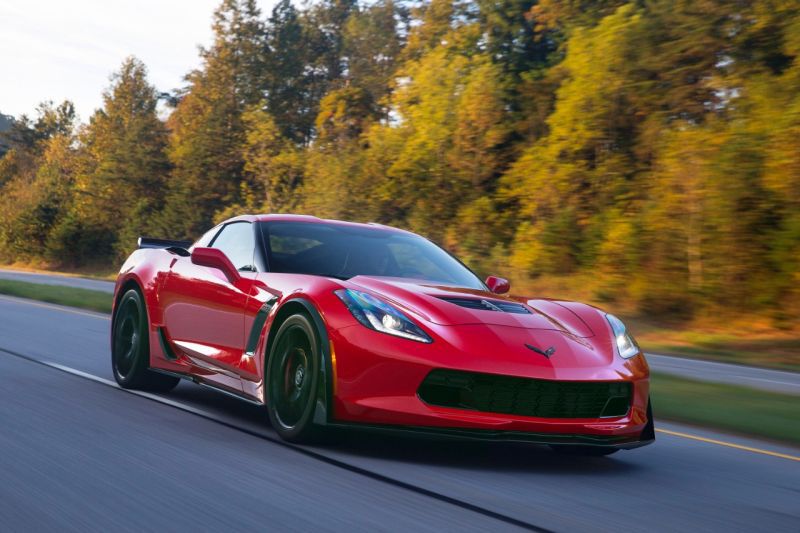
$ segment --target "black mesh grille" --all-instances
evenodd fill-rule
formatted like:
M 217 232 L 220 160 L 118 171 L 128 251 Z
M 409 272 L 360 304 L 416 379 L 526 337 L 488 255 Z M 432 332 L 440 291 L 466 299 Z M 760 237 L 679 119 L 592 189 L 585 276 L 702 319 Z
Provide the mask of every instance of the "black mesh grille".
M 474 298 L 446 297 L 440 297 L 442 300 L 467 308 L 488 311 L 503 312 L 519 314 L 531 314 L 531 311 L 527 309 L 524 305 L 512 302 L 497 300 L 478 299 Z
M 427 404 L 495 413 L 546 418 L 592 418 L 624 416 L 628 411 L 631 401 L 632 386 L 627 382 L 574 382 L 541 380 L 439 369 L 432 371 L 423 382 L 418 391 L 420 398 Z

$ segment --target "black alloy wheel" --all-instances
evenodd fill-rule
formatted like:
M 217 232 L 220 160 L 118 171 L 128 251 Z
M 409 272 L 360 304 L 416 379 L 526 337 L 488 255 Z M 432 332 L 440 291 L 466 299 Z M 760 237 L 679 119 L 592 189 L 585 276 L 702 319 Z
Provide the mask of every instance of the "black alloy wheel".
M 317 332 L 309 319 L 305 314 L 295 314 L 286 319 L 281 325 L 275 338 L 270 354 L 267 372 L 267 383 L 268 413 L 272 425 L 282 439 L 294 442 L 308 442 L 318 435 L 318 430 L 312 422 L 319 383 L 320 352 Z

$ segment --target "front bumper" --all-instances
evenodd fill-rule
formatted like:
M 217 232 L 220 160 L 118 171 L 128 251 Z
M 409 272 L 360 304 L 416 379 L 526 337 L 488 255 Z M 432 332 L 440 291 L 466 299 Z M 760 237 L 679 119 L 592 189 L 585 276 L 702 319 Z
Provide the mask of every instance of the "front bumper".
M 647 431 L 650 419 L 647 415 L 649 392 L 649 369 L 642 355 L 626 360 L 616 356 L 603 358 L 601 350 L 614 350 L 611 346 L 604 347 L 597 339 L 582 339 L 576 349 L 591 349 L 597 364 L 582 366 L 569 363 L 568 347 L 559 347 L 561 358 L 533 358 L 528 350 L 513 351 L 518 331 L 508 331 L 509 342 L 499 348 L 500 336 L 490 340 L 496 345 L 493 351 L 472 339 L 483 332 L 448 327 L 446 333 L 452 337 L 437 336 L 434 343 L 425 345 L 375 332 L 358 325 L 330 332 L 330 338 L 335 355 L 332 407 L 327 421 L 333 425 L 357 426 L 366 429 L 425 436 L 476 440 L 497 440 L 633 448 L 653 442 Z M 624 416 L 609 418 L 541 418 L 429 405 L 420 399 L 418 391 L 423 381 L 432 371 L 443 368 L 558 381 L 617 381 L 630 383 L 632 388 L 631 407 Z
M 546 445 L 562 445 L 596 447 L 620 449 L 633 449 L 648 445 L 655 441 L 654 432 L 646 428 L 641 434 L 634 436 L 601 436 L 578 434 L 537 433 L 516 431 L 499 431 L 436 427 L 386 426 L 365 424 L 345 423 L 326 424 L 326 427 L 365 431 L 374 433 L 424 439 L 487 442 L 511 442 Z M 652 427 L 651 423 L 647 425 Z

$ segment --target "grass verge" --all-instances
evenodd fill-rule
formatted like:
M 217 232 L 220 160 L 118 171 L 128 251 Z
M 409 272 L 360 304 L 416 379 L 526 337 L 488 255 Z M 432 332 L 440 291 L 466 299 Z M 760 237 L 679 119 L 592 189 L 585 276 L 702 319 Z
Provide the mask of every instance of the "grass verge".
M 651 377 L 651 397 L 656 418 L 692 423 L 708 427 L 800 445 L 800 397 L 791 395 L 764 391 L 738 386 L 697 381 L 654 372 Z
M 112 305 L 112 297 L 109 293 L 84 289 L 55 285 L 48 285 L 0 279 L 0 294 L 4 294 L 14 296 L 96 311 L 110 313 Z

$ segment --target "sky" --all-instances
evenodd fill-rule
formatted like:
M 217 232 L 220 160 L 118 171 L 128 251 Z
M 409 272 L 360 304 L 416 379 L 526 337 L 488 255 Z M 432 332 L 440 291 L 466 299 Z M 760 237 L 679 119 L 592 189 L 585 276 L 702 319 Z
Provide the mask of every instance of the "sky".
M 33 116 L 37 105 L 44 100 L 52 100 L 57 104 L 66 99 L 73 101 L 80 119 L 86 122 L 95 109 L 102 105 L 102 92 L 108 87 L 111 74 L 119 68 L 125 57 L 135 55 L 148 67 L 150 81 L 161 92 L 184 86 L 183 77 L 192 69 L 200 66 L 198 45 L 208 46 L 212 42 L 211 17 L 220 0 L 0 0 L 0 113 L 16 116 L 24 113 Z M 273 0 L 258 0 L 264 15 L 269 13 Z

